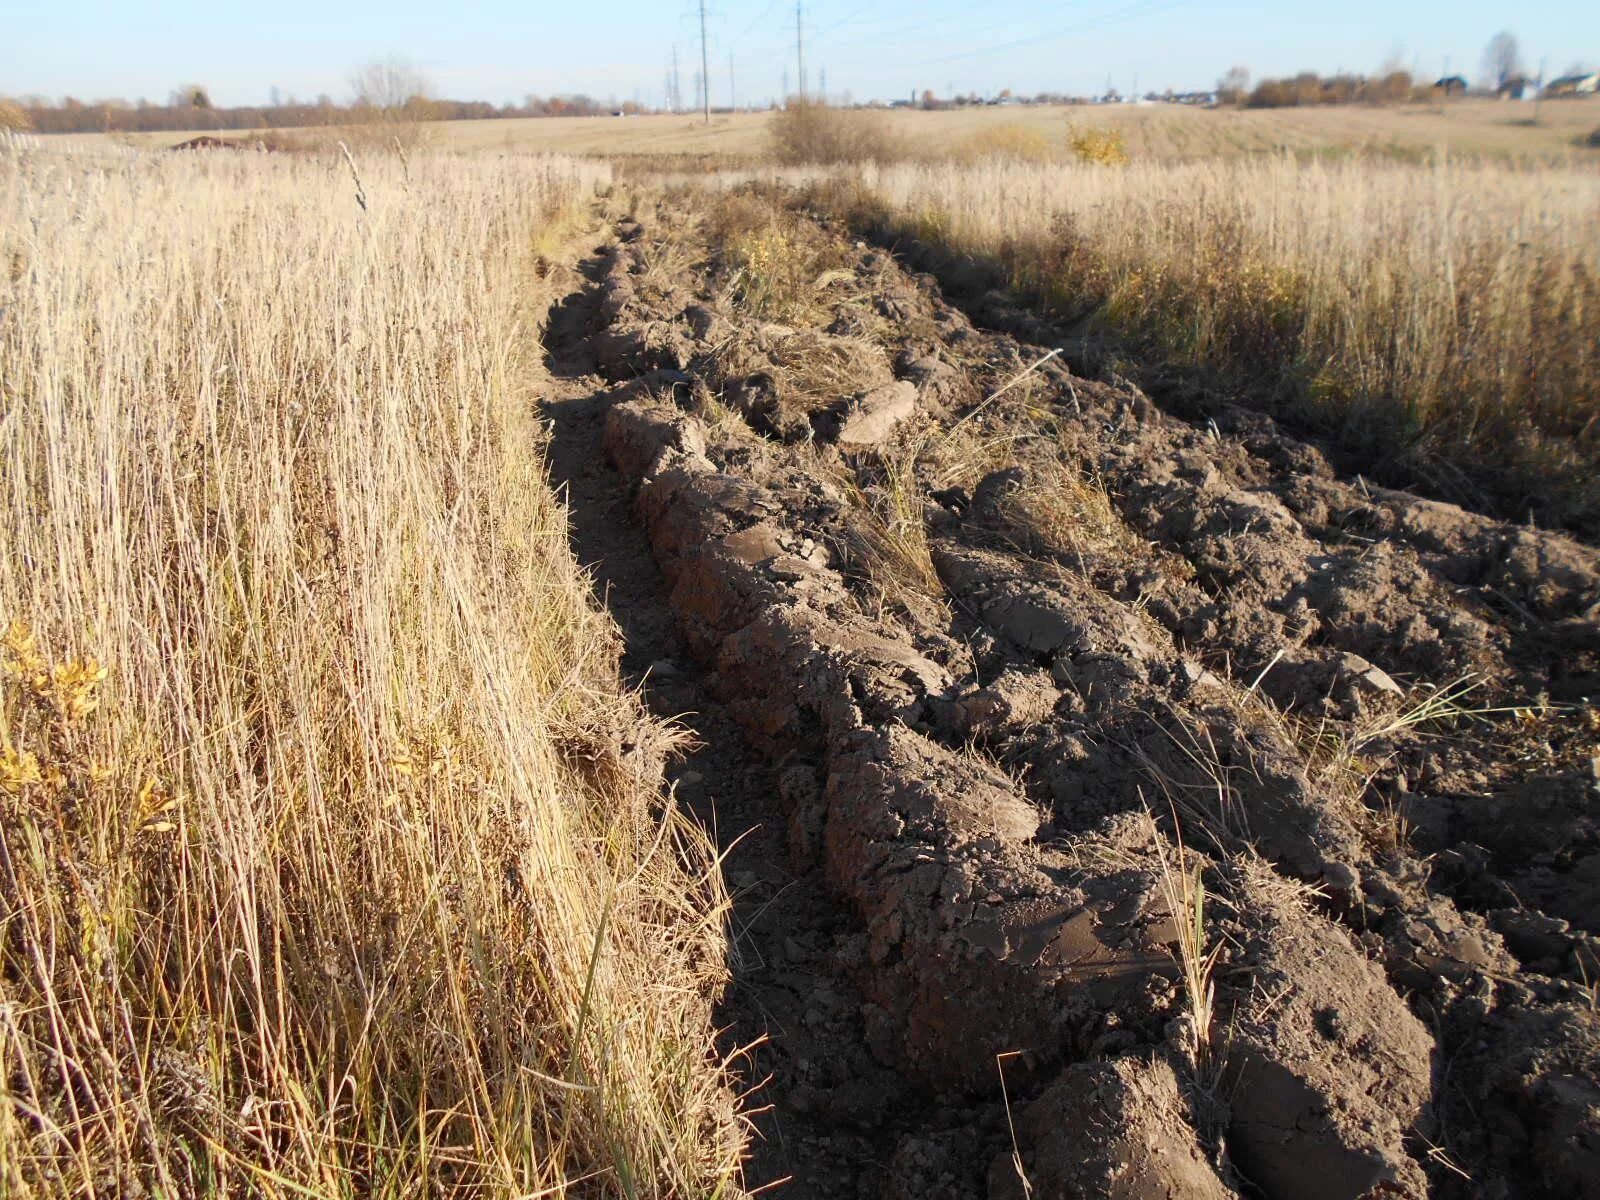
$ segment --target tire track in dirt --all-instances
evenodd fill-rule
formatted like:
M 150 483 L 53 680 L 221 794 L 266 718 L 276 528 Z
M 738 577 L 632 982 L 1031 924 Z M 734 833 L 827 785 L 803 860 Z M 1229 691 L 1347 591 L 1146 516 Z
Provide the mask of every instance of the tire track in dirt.
M 784 1180 L 780 1194 L 800 1200 L 832 1200 L 883 1195 L 884 1145 L 928 1119 L 918 1104 L 908 1102 L 900 1079 L 874 1061 L 866 1046 L 858 992 L 832 961 L 836 942 L 851 920 L 816 872 L 791 863 L 775 770 L 747 749 L 741 729 L 706 686 L 706 671 L 689 652 L 676 626 L 667 584 L 631 511 L 631 486 L 606 459 L 601 445 L 606 415 L 618 399 L 617 389 L 596 374 L 593 336 L 600 331 L 597 284 L 609 255 L 604 246 L 579 266 L 579 286 L 551 309 L 544 338 L 552 387 L 542 409 L 553 430 L 548 452 L 550 478 L 570 504 L 572 548 L 625 637 L 622 672 L 657 715 L 675 720 L 691 731 L 696 746 L 669 772 L 679 797 L 716 836 L 733 901 L 730 936 L 731 987 L 718 1013 L 727 1030 L 718 1051 L 731 1056 L 747 1048 L 742 1073 L 752 1090 L 745 1107 L 755 1130 L 745 1180 L 752 1191 Z
M 1310 448 L 1242 416 L 1198 427 L 1166 417 L 1134 388 L 1079 379 L 1051 364 L 1004 402 L 983 401 L 1042 352 L 982 331 L 879 253 L 839 247 L 823 280 L 847 282 L 827 329 L 771 325 L 733 311 L 687 215 L 668 206 L 591 264 L 593 290 L 551 334 L 614 383 L 569 412 L 579 458 L 592 465 L 597 438 L 621 475 L 595 502 L 620 518 L 629 491 L 659 570 L 652 612 L 674 614 L 701 684 L 771 764 L 762 819 L 787 824 L 791 862 L 848 902 L 826 922 L 827 994 L 856 989 L 827 1035 L 845 1048 L 821 1089 L 785 1066 L 772 1093 L 818 1147 L 852 1124 L 865 1131 L 824 1186 L 871 1196 L 1020 1196 L 995 1056 L 1009 1053 L 1021 1163 L 1039 1194 L 1317 1196 L 1471 1194 L 1437 1143 L 1510 1196 L 1559 1194 L 1592 1174 L 1600 1125 L 1600 1025 L 1581 999 L 1593 930 L 1524 905 L 1501 877 L 1537 884 L 1546 909 L 1582 891 L 1594 815 L 1573 719 L 1537 725 L 1568 740 L 1548 763 L 1545 825 L 1507 839 L 1491 826 L 1520 767 L 1517 747 L 1422 736 L 1391 674 L 1476 668 L 1498 699 L 1534 685 L 1576 693 L 1595 670 L 1596 557 L 1568 542 L 1338 479 Z M 925 536 L 923 594 L 872 595 L 871 506 L 887 498 L 914 515 L 898 532 Z M 1203 936 L 1218 948 L 1213 1012 L 1204 1015 L 1182 928 L 1199 914 L 1191 877 L 1211 894 Z M 962 429 L 1007 457 L 969 491 L 941 477 L 943 450 Z M 814 1024 L 809 1012 L 775 1030 L 775 1061 L 793 1066 Z M 1551 871 L 1538 856 L 1571 812 L 1577 846 Z M 1443 853 L 1417 858 L 1394 815 L 1412 816 Z M 1144 790 L 1160 786 L 1171 812 L 1150 820 Z

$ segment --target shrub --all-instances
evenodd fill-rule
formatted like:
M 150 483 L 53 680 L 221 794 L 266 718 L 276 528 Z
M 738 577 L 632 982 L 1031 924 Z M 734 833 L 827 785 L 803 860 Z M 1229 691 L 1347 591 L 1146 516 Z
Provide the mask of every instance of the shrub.
M 1073 131 L 1069 139 L 1069 144 L 1080 162 L 1111 166 L 1127 164 L 1128 158 L 1122 134 L 1119 130 L 1086 129 Z
M 32 122 L 26 111 L 14 101 L 4 98 L 0 98 L 0 131 L 26 131 L 32 129 Z
M 802 98 L 790 98 L 786 106 L 775 115 L 770 128 L 771 150 L 774 158 L 785 164 L 830 164 L 869 161 L 886 161 L 892 158 L 888 135 L 877 119 L 870 113 L 832 108 L 824 103 Z

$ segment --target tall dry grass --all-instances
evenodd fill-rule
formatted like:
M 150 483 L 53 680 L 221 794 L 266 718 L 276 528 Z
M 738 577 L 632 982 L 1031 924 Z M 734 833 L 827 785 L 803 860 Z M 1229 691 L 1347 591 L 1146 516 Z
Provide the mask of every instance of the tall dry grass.
M 1208 369 L 1242 392 L 1300 409 L 1361 447 L 1466 467 L 1522 514 L 1531 503 L 1546 517 L 1600 530 L 1600 407 L 1594 385 L 1600 374 L 1600 175 L 1582 168 L 1528 169 L 1446 162 L 1424 167 L 1365 160 L 1307 164 L 1278 159 L 1188 164 L 1136 163 L 1121 169 L 995 161 L 979 165 L 865 165 L 858 174 L 870 198 L 868 217 L 954 253 L 997 262 L 1015 286 L 1066 319 L 1089 318 L 1170 359 Z
M 730 1191 L 741 1143 L 721 1065 L 712 1059 L 711 995 L 723 978 L 722 891 L 705 838 L 659 800 L 659 758 L 671 737 L 618 688 L 615 638 L 566 548 L 565 514 L 545 484 L 532 390 L 537 381 L 536 240 L 601 178 L 601 169 L 553 159 L 358 161 L 365 211 L 343 160 L 250 155 L 68 156 L 18 141 L 0 154 L 0 627 L 12 626 L 0 661 L 0 1192 L 6 1196 L 710 1196 Z

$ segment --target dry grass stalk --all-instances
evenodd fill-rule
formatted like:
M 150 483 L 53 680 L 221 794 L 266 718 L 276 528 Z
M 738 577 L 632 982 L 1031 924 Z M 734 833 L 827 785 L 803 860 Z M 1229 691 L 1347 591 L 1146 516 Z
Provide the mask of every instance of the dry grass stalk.
M 357 220 L 339 160 L 258 156 L 67 157 L 17 142 L 0 149 L 0 361 L 0 614 L 19 622 L 8 638 L 0 713 L 0 1193 L 20 1198 L 118 1194 L 344 1196 L 561 1194 L 574 1184 L 627 1196 L 701 1196 L 729 1186 L 741 1146 L 722 1069 L 711 1060 L 710 995 L 723 976 L 722 889 L 704 836 L 657 799 L 664 733 L 618 690 L 614 635 L 566 548 L 566 516 L 542 478 L 530 356 L 531 233 L 601 179 L 601 169 L 548 160 L 410 160 L 411 191 L 393 157 L 361 164 L 369 210 Z
M 885 454 L 869 472 L 872 481 L 862 484 L 849 477 L 842 478 L 846 497 L 852 502 L 849 518 L 853 544 L 849 547 L 883 600 L 912 609 L 930 597 L 942 597 L 946 591 L 933 563 L 924 516 L 924 499 L 916 477 L 918 447 Z
M 1163 897 L 1177 932 L 1177 948 L 1174 957 L 1180 971 L 1188 1008 L 1188 1033 L 1197 1079 L 1205 1083 L 1213 1082 L 1220 1067 L 1213 1035 L 1215 1012 L 1215 969 L 1223 949 L 1220 941 L 1211 941 L 1206 928 L 1206 890 L 1200 861 L 1190 865 L 1174 810 L 1175 849 L 1169 849 L 1165 837 L 1153 829 L 1152 838 L 1158 856 Z

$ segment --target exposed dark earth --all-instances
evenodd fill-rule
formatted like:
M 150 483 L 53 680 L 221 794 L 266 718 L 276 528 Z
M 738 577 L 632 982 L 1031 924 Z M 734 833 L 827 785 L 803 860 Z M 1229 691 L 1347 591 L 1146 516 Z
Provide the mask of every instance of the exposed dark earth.
M 675 767 L 676 793 L 718 836 L 735 901 L 725 1054 L 740 1049 L 756 1129 L 746 1183 L 779 1196 L 1020 1200 L 1032 1197 L 1600 1197 L 1600 820 L 1600 552 L 1576 540 L 1364 482 L 1260 413 L 1220 404 L 1202 416 L 1172 416 L 1127 380 L 1078 378 L 1044 347 L 976 326 L 925 274 L 763 196 L 669 196 L 611 227 L 548 322 L 552 475 L 572 502 L 574 547 L 626 635 L 625 668 L 657 712 L 682 719 L 701 746 Z

